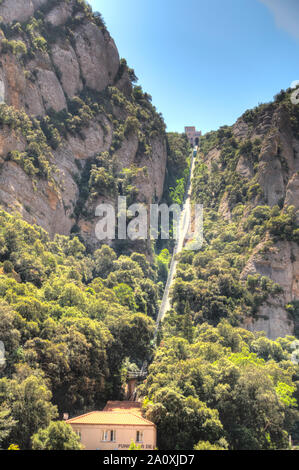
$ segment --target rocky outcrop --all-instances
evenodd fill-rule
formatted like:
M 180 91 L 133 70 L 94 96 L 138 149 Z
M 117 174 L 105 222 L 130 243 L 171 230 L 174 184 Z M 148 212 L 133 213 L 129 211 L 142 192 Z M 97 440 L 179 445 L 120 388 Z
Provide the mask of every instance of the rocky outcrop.
M 54 26 L 58 26 L 63 25 L 72 14 L 72 4 L 63 2 L 52 9 L 46 16 L 46 20 Z
M 281 336 L 290 335 L 294 334 L 294 322 L 286 310 L 285 306 L 291 302 L 299 299 L 299 247 L 297 243 L 285 241 L 275 243 L 275 245 L 264 253 L 263 250 L 264 243 L 261 243 L 254 251 L 242 273 L 242 279 L 246 279 L 249 274 L 253 275 L 258 274 L 268 277 L 281 286 L 283 293 L 273 296 L 269 296 L 266 303 L 260 307 L 256 318 L 246 319 L 245 323 L 249 330 L 255 331 L 264 330 L 269 338 L 274 339 Z
M 60 43 L 54 45 L 51 50 L 52 59 L 55 66 L 61 73 L 61 83 L 64 91 L 67 96 L 71 98 L 79 93 L 82 89 L 83 85 L 80 73 L 80 68 L 75 51 L 71 45 L 66 46 Z
M 30 53 L 25 58 L 19 53 L 9 49 L 2 52 L 0 60 L 0 102 L 39 120 L 51 113 L 69 112 L 69 100 L 87 91 L 99 105 L 99 112 L 90 118 L 87 112 L 79 132 L 66 132 L 62 134 L 60 143 L 52 149 L 52 163 L 56 170 L 53 182 L 38 176 L 34 177 L 9 158 L 9 151 L 25 152 L 29 137 L 16 128 L 13 132 L 9 126 L 0 125 L 0 204 L 7 211 L 19 211 L 28 222 L 39 224 L 52 235 L 56 233 L 69 235 L 75 224 L 82 228 L 81 236 L 94 246 L 99 245 L 95 235 L 96 218 L 94 214 L 98 199 L 87 198 L 83 214 L 74 213 L 80 194 L 80 186 L 86 163 L 111 148 L 115 126 L 123 125 L 129 112 L 117 104 L 101 100 L 99 93 L 107 94 L 107 87 L 115 86 L 125 95 L 127 100 L 132 100 L 132 85 L 127 68 L 123 67 L 122 71 L 118 52 L 114 42 L 105 28 L 95 20 L 88 8 L 75 0 L 66 1 L 30 0 L 4 0 L 0 7 L 0 15 L 7 28 L 15 21 L 30 22 L 37 9 L 43 6 L 43 12 L 39 13 L 48 29 L 48 36 L 55 27 L 55 33 L 45 47 L 32 49 L 32 41 L 25 28 L 7 39 L 22 42 Z M 149 203 L 162 197 L 167 155 L 164 133 L 146 137 L 151 147 L 151 152 L 146 154 L 140 151 L 137 133 L 131 132 L 129 137 L 125 137 L 121 146 L 113 155 L 118 171 L 133 166 L 140 169 L 140 179 L 134 183 L 139 190 L 138 200 Z M 112 198 L 101 191 L 101 199 Z M 33 35 L 36 39 L 42 33 L 34 31 Z
M 295 207 L 298 224 L 299 220 L 299 136 L 293 130 L 289 111 L 287 107 L 276 103 L 267 105 L 263 105 L 248 121 L 244 115 L 230 129 L 233 136 L 239 144 L 250 141 L 259 143 L 258 157 L 254 162 L 246 152 L 241 149 L 238 154 L 235 170 L 236 174 L 243 179 L 244 184 L 259 186 L 258 194 L 247 204 L 244 214 L 244 221 L 249 216 L 253 208 L 259 205 L 278 206 L 284 210 L 291 206 Z M 294 334 L 294 318 L 285 307 L 289 304 L 299 300 L 299 245 L 293 241 L 272 241 L 272 246 L 264 249 L 264 245 L 269 242 L 268 234 L 266 239 L 261 242 L 253 251 L 245 266 L 240 278 L 245 281 L 248 275 L 257 275 L 265 276 L 281 286 L 283 293 L 276 295 L 270 295 L 265 303 L 259 307 L 257 314 L 252 318 L 245 318 L 244 325 L 251 331 L 265 331 L 268 337 L 274 339 L 281 336 Z M 221 171 L 220 155 L 222 150 L 221 144 L 211 149 L 205 156 L 205 161 L 210 172 L 216 164 L 218 171 Z M 228 201 L 228 189 L 223 195 L 219 204 L 219 214 L 230 223 L 232 208 Z
M 47 2 L 47 0 L 4 0 L 0 8 L 0 15 L 5 23 L 9 23 L 13 21 L 25 22 L 27 20 L 34 14 L 35 10 Z
M 113 40 L 102 32 L 97 26 L 91 23 L 83 26 L 75 35 L 76 49 L 76 53 L 80 67 L 83 79 L 85 80 L 86 86 L 97 91 L 101 91 L 108 85 L 112 84 L 119 68 L 119 55 Z
M 285 208 L 292 205 L 296 208 L 297 214 L 299 214 L 299 188 L 298 169 L 299 162 L 297 158 L 295 149 L 298 148 L 298 142 L 291 129 L 290 120 L 288 115 L 283 107 L 279 107 L 272 113 L 266 112 L 263 121 L 265 136 L 259 132 L 259 137 L 262 137 L 263 141 L 258 164 L 257 180 L 263 191 L 266 203 L 271 206 L 283 204 Z M 260 307 L 257 317 L 248 324 L 248 328 L 253 331 L 264 330 L 268 336 L 272 339 L 294 333 L 294 320 L 286 310 L 286 305 L 299 299 L 299 248 L 297 243 L 284 241 L 275 243 L 273 248 L 265 253 L 260 253 L 259 249 L 252 255 L 243 272 L 244 276 L 257 273 L 268 277 L 281 286 L 283 291 L 281 295 L 270 297 L 266 303 Z

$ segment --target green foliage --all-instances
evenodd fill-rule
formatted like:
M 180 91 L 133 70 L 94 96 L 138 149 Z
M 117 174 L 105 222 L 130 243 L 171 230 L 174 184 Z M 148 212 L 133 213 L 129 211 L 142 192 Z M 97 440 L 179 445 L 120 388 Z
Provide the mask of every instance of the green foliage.
M 261 171 L 265 150 L 264 141 L 255 138 L 257 126 L 262 125 L 266 117 L 279 110 L 288 114 L 292 123 L 294 135 L 298 135 L 299 120 L 297 107 L 291 104 L 290 90 L 278 96 L 275 103 L 262 105 L 242 116 L 242 137 L 237 126 L 231 127 L 225 126 L 202 137 L 194 175 L 192 201 L 204 204 L 204 242 L 200 252 L 183 252 L 179 255 L 175 281 L 172 287 L 172 307 L 166 316 L 159 331 L 157 352 L 145 384 L 140 387 L 140 394 L 146 396 L 145 407 L 146 416 L 157 424 L 159 449 L 184 449 L 193 447 L 198 450 L 277 449 L 288 448 L 288 433 L 297 438 L 298 418 L 298 365 L 293 362 L 295 337 L 280 338 L 275 341 L 266 338 L 263 333 L 251 333 L 238 327 L 261 317 L 261 308 L 283 292 L 282 286 L 259 274 L 247 274 L 246 267 L 256 260 L 269 260 L 279 241 L 298 243 L 298 227 L 295 207 L 287 206 L 283 198 L 271 207 L 261 185 Z M 192 399 L 207 413 L 213 429 L 219 432 L 208 434 L 205 423 L 197 422 L 187 401 Z M 294 321 L 296 334 L 298 334 L 298 302 L 292 302 L 285 307 Z M 179 203 L 182 193 L 179 179 L 176 185 L 169 185 L 171 197 Z M 283 175 L 287 176 L 288 168 L 279 147 L 275 157 L 280 161 Z M 189 416 L 193 416 L 193 424 L 188 422 Z
M 41 375 L 37 370 L 33 372 L 28 368 L 23 366 L 18 369 L 16 376 L 12 379 L 4 378 L 0 379 L 0 404 L 4 404 L 8 405 L 11 411 L 11 417 L 15 420 L 15 424 L 9 434 L 9 439 L 24 449 L 29 448 L 30 442 L 30 436 L 34 433 L 41 427 L 47 426 L 51 420 L 57 416 L 57 408 L 51 404 L 51 393 Z
M 137 118 L 133 116 L 129 116 L 126 120 L 125 123 L 124 130 L 124 134 L 127 138 L 130 134 L 138 132 L 140 126 L 139 122 Z
M 269 233 L 273 236 L 275 240 L 285 240 L 294 241 L 299 243 L 298 230 L 298 225 L 296 222 L 296 212 L 294 206 L 288 206 L 285 211 L 281 211 L 281 213 L 275 217 L 274 215 L 269 221 L 268 224 Z
M 161 251 L 159 255 L 157 255 L 156 259 L 158 270 L 158 280 L 161 282 L 166 283 L 168 275 L 168 270 L 169 264 L 171 260 L 171 258 L 168 248 L 167 250 L 166 248 Z
M 238 219 L 229 223 L 214 211 L 205 210 L 204 231 L 206 241 L 200 253 L 192 253 L 187 256 L 181 255 L 177 269 L 177 276 L 172 289 L 172 303 L 179 314 L 174 325 L 177 332 L 181 330 L 181 317 L 184 311 L 186 298 L 190 304 L 192 319 L 195 324 L 207 321 L 215 326 L 223 317 L 228 319 L 233 325 L 237 325 L 245 316 L 252 316 L 256 314 L 260 305 L 267 300 L 269 295 L 275 296 L 281 292 L 281 288 L 269 279 L 258 275 L 254 277 L 248 276 L 246 281 L 240 281 L 240 276 L 251 252 L 267 233 L 267 218 L 271 213 L 271 209 L 256 208 L 252 215 L 244 220 L 244 226 L 238 224 Z M 266 245 L 261 245 L 260 250 L 265 249 Z
M 182 178 L 176 181 L 176 187 L 174 188 L 170 188 L 170 197 L 174 204 L 182 205 L 184 200 L 186 186 L 186 182 L 184 178 Z
M 10 52 L 18 56 L 18 55 L 23 56 L 27 54 L 27 49 L 26 45 L 23 41 L 19 40 L 12 40 L 2 39 L 1 43 L 2 51 L 5 55 L 5 53 L 10 53 Z
M 48 427 L 44 429 L 40 429 L 37 433 L 32 436 L 32 450 L 81 450 L 82 446 L 80 443 L 80 439 L 77 435 L 72 429 L 71 426 L 64 422 L 58 421 L 56 422 L 51 422 Z
M 94 275 L 97 276 L 101 277 L 102 279 L 106 279 L 109 274 L 113 271 L 113 263 L 116 259 L 117 258 L 115 253 L 114 250 L 107 245 L 103 245 L 102 247 L 94 252 L 95 266 L 94 271 Z
M 184 197 L 189 174 L 190 159 L 191 147 L 185 134 L 173 133 L 167 133 L 167 148 L 168 152 L 167 171 L 165 183 L 165 192 L 164 197 L 167 202 L 182 205 Z
M 8 450 L 13 451 L 18 451 L 20 450 L 19 446 L 15 444 L 11 444 L 8 448 Z
M 15 420 L 12 418 L 11 414 L 11 410 L 7 408 L 3 405 L 1 405 L 0 408 L 0 447 L 2 443 L 7 437 L 8 437 L 13 427 L 17 424 Z
M 140 392 L 149 397 L 145 402 L 146 417 L 154 421 L 158 428 L 158 448 L 163 449 L 188 449 L 196 445 L 200 450 L 240 449 L 279 449 L 288 447 L 288 435 L 298 414 L 294 408 L 296 401 L 293 395 L 295 387 L 292 383 L 293 374 L 298 373 L 298 367 L 291 362 L 291 345 L 294 338 L 290 337 L 274 341 L 267 340 L 261 333 L 254 334 L 240 328 L 233 327 L 223 321 L 215 328 L 205 324 L 196 328 L 192 345 L 187 340 L 165 333 L 153 363 L 150 367 L 147 381 L 141 388 Z M 264 359 L 265 355 L 261 340 L 271 344 L 272 355 Z
M 194 397 L 190 396 L 186 397 L 177 390 L 169 386 L 159 388 L 159 389 L 153 396 L 154 404 L 148 406 L 146 413 L 146 417 L 156 423 L 158 427 L 158 445 L 159 449 L 186 449 L 195 444 L 199 440 L 209 440 L 216 441 L 222 434 L 222 426 L 219 420 L 218 412 L 207 407 L 205 403 Z
M 95 407 L 101 409 L 107 400 L 122 398 L 121 377 L 123 361 L 126 357 L 140 365 L 152 356 L 152 341 L 154 330 L 154 321 L 158 308 L 158 292 L 153 280 L 156 274 L 144 255 L 136 253 L 129 257 L 124 256 L 117 258 L 116 253 L 107 246 L 103 246 L 92 255 L 87 255 L 84 247 L 77 237 L 56 236 L 54 241 L 40 228 L 30 226 L 19 217 L 0 212 L 1 262 L 9 266 L 9 273 L 0 274 L 0 339 L 5 344 L 6 358 L 6 367 L 1 370 L 0 389 L 0 404 L 11 410 L 11 417 L 18 422 L 21 408 L 25 406 L 22 400 L 36 400 L 36 406 L 50 418 L 40 423 L 40 415 L 33 403 L 28 406 L 28 422 L 22 417 L 22 426 L 13 427 L 8 439 L 24 448 L 29 448 L 31 435 L 49 424 L 54 417 L 53 404 L 57 405 L 60 412 L 81 412 Z M 8 393 L 12 400 L 7 402 Z M 44 393 L 38 390 L 44 386 Z
M 212 208 L 218 209 L 222 199 L 225 195 L 228 201 L 229 207 L 232 208 L 237 204 L 246 202 L 257 196 L 262 197 L 261 189 L 255 179 L 261 146 L 261 141 L 258 139 L 252 140 L 237 141 L 232 132 L 230 127 L 225 126 L 221 128 L 216 132 L 211 132 L 202 137 L 200 142 L 201 157 L 204 161 L 210 151 L 219 153 L 219 158 L 212 159 L 210 169 L 203 160 L 195 170 L 193 190 L 193 195 L 196 200 Z M 251 179 L 244 178 L 236 169 L 241 158 L 245 158 L 252 170 L 253 175 Z
M 132 439 L 130 446 L 129 447 L 130 452 L 131 451 L 134 451 L 141 450 L 141 445 L 136 445 Z
M 46 39 L 41 36 L 37 36 L 39 37 L 34 37 L 32 40 L 32 44 L 34 49 L 36 50 L 40 50 L 42 52 L 47 52 L 47 43 Z
M 14 267 L 12 263 L 10 261 L 6 260 L 3 264 L 3 270 L 5 274 L 13 273 L 12 272 Z
M 206 441 L 200 441 L 194 446 L 194 450 L 199 451 L 213 451 L 226 450 L 226 448 L 219 445 L 212 445 L 210 442 Z
M 11 160 L 20 165 L 27 174 L 33 177 L 33 181 L 37 175 L 47 179 L 55 186 L 54 176 L 57 171 L 53 163 L 53 156 L 49 147 L 45 136 L 42 131 L 38 122 L 36 119 L 31 119 L 24 111 L 19 111 L 15 108 L 2 103 L 0 106 L 0 126 L 7 126 L 18 135 L 23 136 L 26 140 L 27 146 L 24 152 L 22 152 L 15 150 L 10 152 L 5 156 L 7 160 Z
M 90 175 L 89 185 L 92 189 L 96 195 L 103 194 L 108 194 L 115 189 L 115 181 L 113 177 L 105 168 L 101 167 L 99 168 L 92 164 Z

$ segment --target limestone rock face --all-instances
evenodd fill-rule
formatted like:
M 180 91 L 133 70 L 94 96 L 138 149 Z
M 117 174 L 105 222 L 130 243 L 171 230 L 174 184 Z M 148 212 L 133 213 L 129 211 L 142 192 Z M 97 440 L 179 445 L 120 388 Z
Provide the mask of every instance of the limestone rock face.
M 26 68 L 31 71 L 31 78 L 26 80 L 22 66 L 14 54 L 5 54 L 2 59 L 5 88 L 5 102 L 13 106 L 25 109 L 28 114 L 39 115 L 44 115 L 47 109 L 52 108 L 57 112 L 67 107 L 65 97 L 71 98 L 79 93 L 83 87 L 83 82 L 86 87 L 96 91 L 102 91 L 108 86 L 113 84 L 120 65 L 118 52 L 114 42 L 106 30 L 102 30 L 92 22 L 83 21 L 74 34 L 73 45 L 66 41 L 58 40 L 52 45 L 49 54 L 38 50 L 34 54 L 34 59 L 29 62 Z M 5 0 L 0 7 L 0 15 L 5 23 L 16 21 L 24 22 L 29 20 L 38 8 L 47 3 L 47 0 Z M 63 1 L 47 13 L 45 20 L 55 27 L 63 26 L 73 15 L 74 0 L 69 2 Z M 128 76 L 123 78 L 119 85 L 125 90 L 130 88 Z M 31 47 L 29 42 L 26 47 Z
M 5 23 L 9 23 L 13 21 L 17 21 L 22 22 L 27 21 L 34 13 L 36 9 L 47 3 L 47 0 L 4 0 L 0 8 L 0 15 Z
M 0 197 L 3 208 L 9 211 L 18 211 L 30 224 L 37 224 L 41 226 L 53 236 L 56 233 L 68 235 L 74 222 L 69 218 L 64 206 L 64 202 L 61 195 L 57 195 L 53 189 L 44 181 L 39 181 L 35 189 L 32 186 L 32 180 L 15 162 L 6 162 L 2 168 L 0 176 Z M 66 201 L 76 197 L 78 191 L 76 186 L 70 178 L 67 178 L 65 189 Z
M 119 55 L 113 40 L 110 38 L 105 38 L 105 34 L 94 25 L 90 23 L 83 26 L 83 28 L 75 35 L 76 47 L 76 52 L 84 80 L 85 80 L 87 86 L 97 91 L 101 91 L 108 85 L 112 84 L 119 67 Z
M 252 165 L 248 160 L 247 158 L 241 155 L 236 170 L 239 174 L 245 178 L 250 179 L 254 176 L 254 173 Z
M 295 173 L 290 179 L 288 183 L 286 188 L 286 192 L 285 205 L 288 206 L 294 206 L 296 209 L 297 221 L 299 224 L 299 177 L 298 173 Z
M 46 20 L 54 26 L 59 26 L 65 23 L 72 13 L 72 6 L 71 4 L 61 3 L 55 7 L 47 14 L 46 19 Z
M 89 126 L 82 131 L 83 139 L 79 137 L 75 136 L 69 135 L 67 141 L 67 145 L 75 159 L 85 160 L 91 157 L 97 153 L 108 150 L 110 146 L 112 137 L 111 128 L 109 133 L 106 137 L 100 125 L 96 122 L 92 122 Z M 103 117 L 104 122 L 108 123 Z
M 39 122 L 53 115 L 59 125 L 60 116 L 68 116 L 76 130 L 72 132 L 68 129 L 61 133 L 59 143 L 51 149 L 51 163 L 55 167 L 54 182 L 42 176 L 33 177 L 9 157 L 11 151 L 26 152 L 31 136 L 3 124 L 0 128 L 0 206 L 11 212 L 18 211 L 30 223 L 36 223 L 48 231 L 52 236 L 56 233 L 69 235 L 76 224 L 81 228 L 81 236 L 93 247 L 100 246 L 95 234 L 96 222 L 95 209 L 98 201 L 105 200 L 115 204 L 116 199 L 107 194 L 94 199 L 82 200 L 82 183 L 88 188 L 89 173 L 91 165 L 101 153 L 110 151 L 116 127 L 125 123 L 128 113 L 123 107 L 107 102 L 108 86 L 115 86 L 128 100 L 132 100 L 132 84 L 127 70 L 119 74 L 121 66 L 117 49 L 113 40 L 105 28 L 75 0 L 53 2 L 53 8 L 47 0 L 4 0 L 0 7 L 0 14 L 9 29 L 11 22 L 29 22 L 41 6 L 46 6 L 36 17 L 43 18 L 43 24 L 48 30 L 46 47 L 32 47 L 32 39 L 26 32 L 26 26 L 14 36 L 6 38 L 21 41 L 30 53 L 23 57 L 12 50 L 5 50 L 0 59 L 0 102 L 11 107 L 11 112 L 25 112 L 31 119 Z M 140 170 L 134 183 L 139 191 L 138 200 L 149 203 L 162 197 L 167 156 L 165 136 L 163 132 L 153 137 L 147 137 L 152 150 L 149 156 L 139 151 L 139 142 L 136 132 L 125 138 L 122 145 L 113 155 L 115 167 L 120 171 L 133 165 Z M 70 102 L 74 97 L 81 102 L 83 93 L 92 95 L 98 104 L 98 111 L 92 116 L 83 108 L 83 124 L 77 130 L 76 123 L 80 117 L 70 114 Z M 43 33 L 33 32 L 34 39 Z M 50 130 L 45 130 L 48 139 Z M 78 202 L 82 213 L 78 213 Z M 102 100 L 101 91 L 106 100 Z
M 282 287 L 282 293 L 278 295 L 268 298 L 267 302 L 260 307 L 257 317 L 247 322 L 247 328 L 253 331 L 264 330 L 269 338 L 274 339 L 281 336 L 290 335 L 294 334 L 294 323 L 284 307 L 291 302 L 299 299 L 299 247 L 297 243 L 285 241 L 276 242 L 275 246 L 265 253 L 261 253 L 260 250 L 264 244 L 259 245 L 249 260 L 241 276 L 245 279 L 249 274 L 254 275 L 258 273 L 271 279 Z
M 120 149 L 116 152 L 115 156 L 119 171 L 134 166 L 139 168 L 134 184 L 138 192 L 136 202 L 144 203 L 147 207 L 151 204 L 160 200 L 162 196 L 164 183 L 167 159 L 167 155 L 166 142 L 160 138 L 156 138 L 151 142 L 152 150 L 151 155 L 144 156 L 141 160 L 138 157 L 138 137 L 134 134 L 125 139 Z M 90 245 L 96 247 L 98 243 L 96 235 L 96 226 L 99 220 L 97 217 L 87 218 L 81 215 L 78 223 L 81 229 L 81 234 Z M 117 201 L 110 197 L 100 196 L 95 199 L 87 202 L 87 207 L 88 213 L 95 215 L 98 204 L 111 204 L 114 208 L 117 214 Z M 73 141 L 71 145 L 75 145 Z
M 52 59 L 55 65 L 61 74 L 61 84 L 64 91 L 69 98 L 71 98 L 76 95 L 82 90 L 83 86 L 82 81 L 80 75 L 80 68 L 75 51 L 70 45 L 68 46 L 55 44 L 52 48 Z
M 240 152 L 236 166 L 236 173 L 244 179 L 244 183 L 258 184 L 261 192 L 247 205 L 244 218 L 250 215 L 255 206 L 266 205 L 272 207 L 277 205 L 285 210 L 290 206 L 295 206 L 298 223 L 299 221 L 299 143 L 298 135 L 293 131 L 289 114 L 285 107 L 277 105 L 264 107 L 263 111 L 257 114 L 253 122 L 247 122 L 243 116 L 231 127 L 233 137 L 240 143 L 247 141 L 255 142 L 258 138 L 260 149 L 255 165 L 246 153 Z M 294 319 L 285 307 L 290 303 L 299 300 L 299 247 L 297 243 L 289 241 L 272 242 L 272 246 L 264 250 L 265 240 L 255 248 L 242 272 L 241 279 L 245 281 L 248 275 L 257 275 L 266 276 L 282 287 L 282 293 L 268 298 L 266 302 L 260 307 L 254 318 L 246 318 L 243 325 L 251 331 L 265 331 L 270 339 L 294 334 Z M 205 162 L 210 170 L 215 164 L 221 170 L 220 156 L 221 152 L 221 145 L 211 149 L 205 157 Z M 219 214 L 229 221 L 231 217 L 231 213 L 227 198 L 227 192 L 225 192 L 219 206 Z
M 63 90 L 54 71 L 48 70 L 39 69 L 37 73 L 37 80 L 40 91 L 43 98 L 44 104 L 46 109 L 52 108 L 57 112 L 62 110 L 67 106 Z

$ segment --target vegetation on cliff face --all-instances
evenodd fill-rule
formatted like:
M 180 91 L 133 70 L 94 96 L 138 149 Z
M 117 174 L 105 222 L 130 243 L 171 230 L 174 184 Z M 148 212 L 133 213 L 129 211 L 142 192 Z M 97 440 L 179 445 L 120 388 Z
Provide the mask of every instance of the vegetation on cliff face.
M 51 185 L 55 187 L 55 174 L 57 170 L 54 165 L 53 160 L 52 150 L 48 144 L 47 139 L 41 128 L 39 121 L 30 117 L 25 113 L 5 104 L 0 104 L 0 124 L 2 128 L 7 126 L 11 132 L 17 132 L 26 142 L 24 151 L 15 150 L 8 152 L 3 159 L 13 161 L 22 167 L 25 172 L 32 177 L 33 184 L 38 176 L 47 179 Z
M 2 131 L 13 130 L 16 141 L 20 141 L 21 149 L 10 151 L 2 156 L 1 164 L 6 165 L 9 160 L 20 166 L 31 179 L 34 187 L 40 178 L 56 189 L 58 197 L 65 191 L 65 175 L 61 169 L 61 161 L 71 138 L 78 139 L 78 145 L 86 148 L 90 144 L 86 140 L 99 140 L 99 145 L 78 157 L 76 150 L 70 149 L 78 171 L 72 170 L 72 180 L 68 184 L 77 184 L 77 194 L 62 203 L 68 210 L 67 218 L 73 220 L 73 233 L 80 233 L 79 219 L 86 221 L 94 220 L 94 202 L 101 196 L 116 199 L 118 195 L 123 195 L 133 202 L 137 199 L 150 203 L 135 185 L 140 176 L 148 178 L 148 168 L 157 157 L 156 143 L 166 146 L 165 122 L 151 102 L 151 98 L 137 83 L 137 78 L 124 59 L 119 60 L 116 48 L 99 13 L 94 14 L 84 0 L 50 0 L 35 11 L 34 15 L 22 23 L 17 21 L 0 23 L 1 36 L 0 45 L 2 55 L 1 68 L 5 71 L 7 63 L 14 63 L 23 86 L 17 91 L 13 85 L 7 92 L 6 103 L 0 105 L 0 124 Z M 102 64 L 97 56 L 95 66 L 92 54 L 96 56 L 97 51 L 88 50 L 92 37 L 99 41 L 103 53 Z M 70 92 L 67 85 L 74 78 L 66 76 L 74 70 L 65 66 L 71 55 L 71 64 L 77 63 L 77 82 Z M 48 99 L 46 85 L 47 80 L 56 84 Z M 49 17 L 56 8 L 63 8 L 54 14 L 54 20 Z M 156 202 L 160 197 L 153 192 L 152 198 Z M 98 65 L 98 75 L 105 73 L 105 78 L 95 76 Z M 41 100 L 37 113 L 35 101 Z M 164 175 L 159 175 L 162 189 Z M 28 105 L 26 95 L 28 89 L 30 97 Z M 19 91 L 17 107 L 14 102 Z M 56 17 L 67 15 L 62 21 Z M 96 137 L 90 133 L 103 135 Z M 35 110 L 32 116 L 31 107 Z
M 147 397 L 144 403 L 146 416 L 158 425 L 158 446 L 163 449 L 234 449 L 278 449 L 287 447 L 289 432 L 298 441 L 298 425 L 299 367 L 294 361 L 295 337 L 290 335 L 273 341 L 267 338 L 264 332 L 253 333 L 241 328 L 247 322 L 261 317 L 260 309 L 271 299 L 283 299 L 285 286 L 273 281 L 269 276 L 245 270 L 251 258 L 257 255 L 271 258 L 280 243 L 289 243 L 293 251 L 298 244 L 298 208 L 288 204 L 286 188 L 279 198 L 275 194 L 277 179 L 267 182 L 263 177 L 265 161 L 269 160 L 283 178 L 286 187 L 296 175 L 297 150 L 283 148 L 283 141 L 287 140 L 296 149 L 296 139 L 298 135 L 298 106 L 290 102 L 290 90 L 278 95 L 273 103 L 249 111 L 232 127 L 224 127 L 201 138 L 200 151 L 193 182 L 193 202 L 204 204 L 204 244 L 199 252 L 181 252 L 172 294 L 173 307 L 164 320 L 158 349 L 146 382 L 139 391 Z M 293 319 L 297 317 L 297 301 L 284 306 Z M 272 141 L 278 144 L 273 150 L 271 146 Z
M 177 278 L 173 291 L 173 301 L 176 311 L 182 315 L 187 298 L 195 325 L 207 321 L 215 326 L 223 318 L 227 318 L 233 326 L 244 322 L 244 318 L 258 314 L 259 308 L 270 296 L 274 297 L 282 292 L 282 287 L 268 277 L 258 274 L 241 275 L 254 251 L 264 255 L 271 252 L 278 241 L 285 241 L 299 243 L 299 226 L 296 212 L 297 208 L 285 202 L 285 197 L 276 204 L 270 203 L 260 183 L 261 179 L 260 175 L 263 162 L 264 144 L 265 135 L 261 135 L 259 139 L 251 135 L 252 130 L 248 129 L 248 134 L 239 139 L 234 128 L 223 127 L 219 131 L 209 133 L 201 139 L 199 160 L 195 170 L 193 184 L 193 201 L 204 205 L 205 210 L 204 223 L 204 245 L 199 253 L 183 253 L 180 258 Z M 283 95 L 288 97 L 287 106 L 277 98 L 275 102 L 266 108 L 268 113 L 270 108 L 272 114 L 287 111 L 290 123 L 299 105 L 291 105 L 290 93 Z M 239 166 L 241 162 L 252 170 L 250 175 L 243 176 Z M 266 107 L 260 106 L 254 113 L 262 119 Z M 282 166 L 281 172 L 291 179 L 292 173 Z M 278 155 L 273 155 L 273 159 L 284 159 L 278 148 Z M 273 131 L 273 127 L 267 130 L 266 139 Z
M 174 132 L 166 134 L 167 140 L 167 163 L 163 195 L 161 203 L 166 203 L 169 207 L 174 204 L 181 206 L 183 204 L 190 171 L 190 163 L 191 147 L 186 135 Z M 167 264 L 169 264 L 169 253 L 172 251 L 175 241 L 172 236 L 173 234 L 172 218 L 170 221 L 170 240 L 163 240 L 159 238 L 156 243 L 156 251 L 160 254 L 158 258 L 158 262 L 167 259 Z M 165 274 L 162 279 L 166 281 L 167 277 Z
M 188 181 L 190 164 L 190 158 L 191 148 L 186 135 L 172 132 L 167 134 L 168 154 L 167 172 L 165 180 L 165 187 L 164 198 L 169 205 L 173 203 L 182 205 L 185 195 L 186 185 Z

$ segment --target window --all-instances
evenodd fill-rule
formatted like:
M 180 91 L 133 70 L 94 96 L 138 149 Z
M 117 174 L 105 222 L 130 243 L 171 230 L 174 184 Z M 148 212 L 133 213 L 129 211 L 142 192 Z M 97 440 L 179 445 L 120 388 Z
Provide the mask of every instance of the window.
M 76 435 L 80 438 L 81 441 L 81 430 L 75 430 Z
M 116 431 L 114 430 L 106 430 L 102 432 L 102 441 L 107 442 L 115 442 L 116 440 Z
M 141 431 L 137 431 L 136 434 L 136 442 L 139 443 L 143 442 L 143 432 Z

